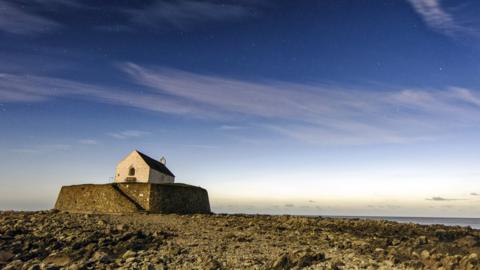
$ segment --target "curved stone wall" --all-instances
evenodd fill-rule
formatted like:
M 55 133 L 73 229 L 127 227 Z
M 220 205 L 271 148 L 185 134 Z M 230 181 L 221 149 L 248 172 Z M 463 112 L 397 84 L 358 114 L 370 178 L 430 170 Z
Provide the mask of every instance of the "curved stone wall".
M 55 208 L 59 210 L 63 210 L 71 212 L 90 213 L 122 213 L 137 212 L 142 211 L 134 203 L 115 189 L 112 185 L 108 184 L 104 185 L 84 184 L 85 185 L 63 186 L 61 189 L 55 205 Z
M 151 185 L 150 202 L 150 207 L 149 211 L 156 213 L 175 213 L 180 214 L 203 213 L 210 213 L 210 206 L 207 191 L 202 188 L 178 183 L 176 184 L 171 184 Z
M 112 183 L 110 184 L 90 184 L 67 186 L 62 187 L 55 206 L 55 209 L 72 212 L 93 213 L 127 213 L 136 212 L 190 214 L 201 213 L 205 214 L 210 213 L 210 206 L 208 196 L 208 192 L 204 189 L 199 187 L 182 184 L 162 184 L 140 183 Z

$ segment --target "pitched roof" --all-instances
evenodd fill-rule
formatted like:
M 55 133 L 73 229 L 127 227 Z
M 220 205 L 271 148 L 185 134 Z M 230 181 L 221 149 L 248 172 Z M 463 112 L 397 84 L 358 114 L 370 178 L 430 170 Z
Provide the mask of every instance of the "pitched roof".
M 175 176 L 165 165 L 158 161 L 144 154 L 137 150 L 136 151 L 145 162 L 146 162 L 149 167 L 155 170 L 170 176 L 175 177 Z

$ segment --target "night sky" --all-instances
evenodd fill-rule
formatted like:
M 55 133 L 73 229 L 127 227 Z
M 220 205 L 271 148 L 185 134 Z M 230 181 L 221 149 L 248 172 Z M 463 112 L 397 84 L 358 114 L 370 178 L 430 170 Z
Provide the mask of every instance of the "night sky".
M 162 1 L 0 0 L 0 209 L 43 209 L 52 207 L 60 186 L 83 183 L 105 183 L 111 181 L 116 163 L 132 150 L 137 149 L 155 158 L 166 157 L 168 167 L 177 175 L 177 181 L 205 187 L 209 191 L 213 212 L 423 216 L 480 216 L 480 21 L 477 16 L 480 6 L 476 1 L 419 0 L 393 1 L 268 1 L 256 0 L 234 1 Z

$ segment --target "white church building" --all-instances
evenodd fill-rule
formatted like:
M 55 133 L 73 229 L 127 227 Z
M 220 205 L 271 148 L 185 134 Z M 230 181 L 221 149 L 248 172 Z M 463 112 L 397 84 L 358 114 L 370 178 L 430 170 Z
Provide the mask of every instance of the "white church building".
M 163 157 L 159 160 L 156 160 L 136 150 L 134 150 L 118 163 L 115 174 L 115 182 L 122 182 L 157 183 L 174 183 L 175 176 L 166 166 L 166 161 Z

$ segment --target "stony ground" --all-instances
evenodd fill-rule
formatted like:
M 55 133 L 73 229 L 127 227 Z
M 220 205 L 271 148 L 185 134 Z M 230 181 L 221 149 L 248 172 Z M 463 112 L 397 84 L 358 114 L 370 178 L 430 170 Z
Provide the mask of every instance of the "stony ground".
M 9 269 L 219 269 L 479 269 L 480 231 L 467 228 L 402 224 L 393 222 L 300 217 L 292 216 L 216 215 L 192 215 L 188 216 L 135 214 L 129 215 L 101 215 L 71 214 L 52 211 L 37 212 L 0 212 L 0 268 Z

